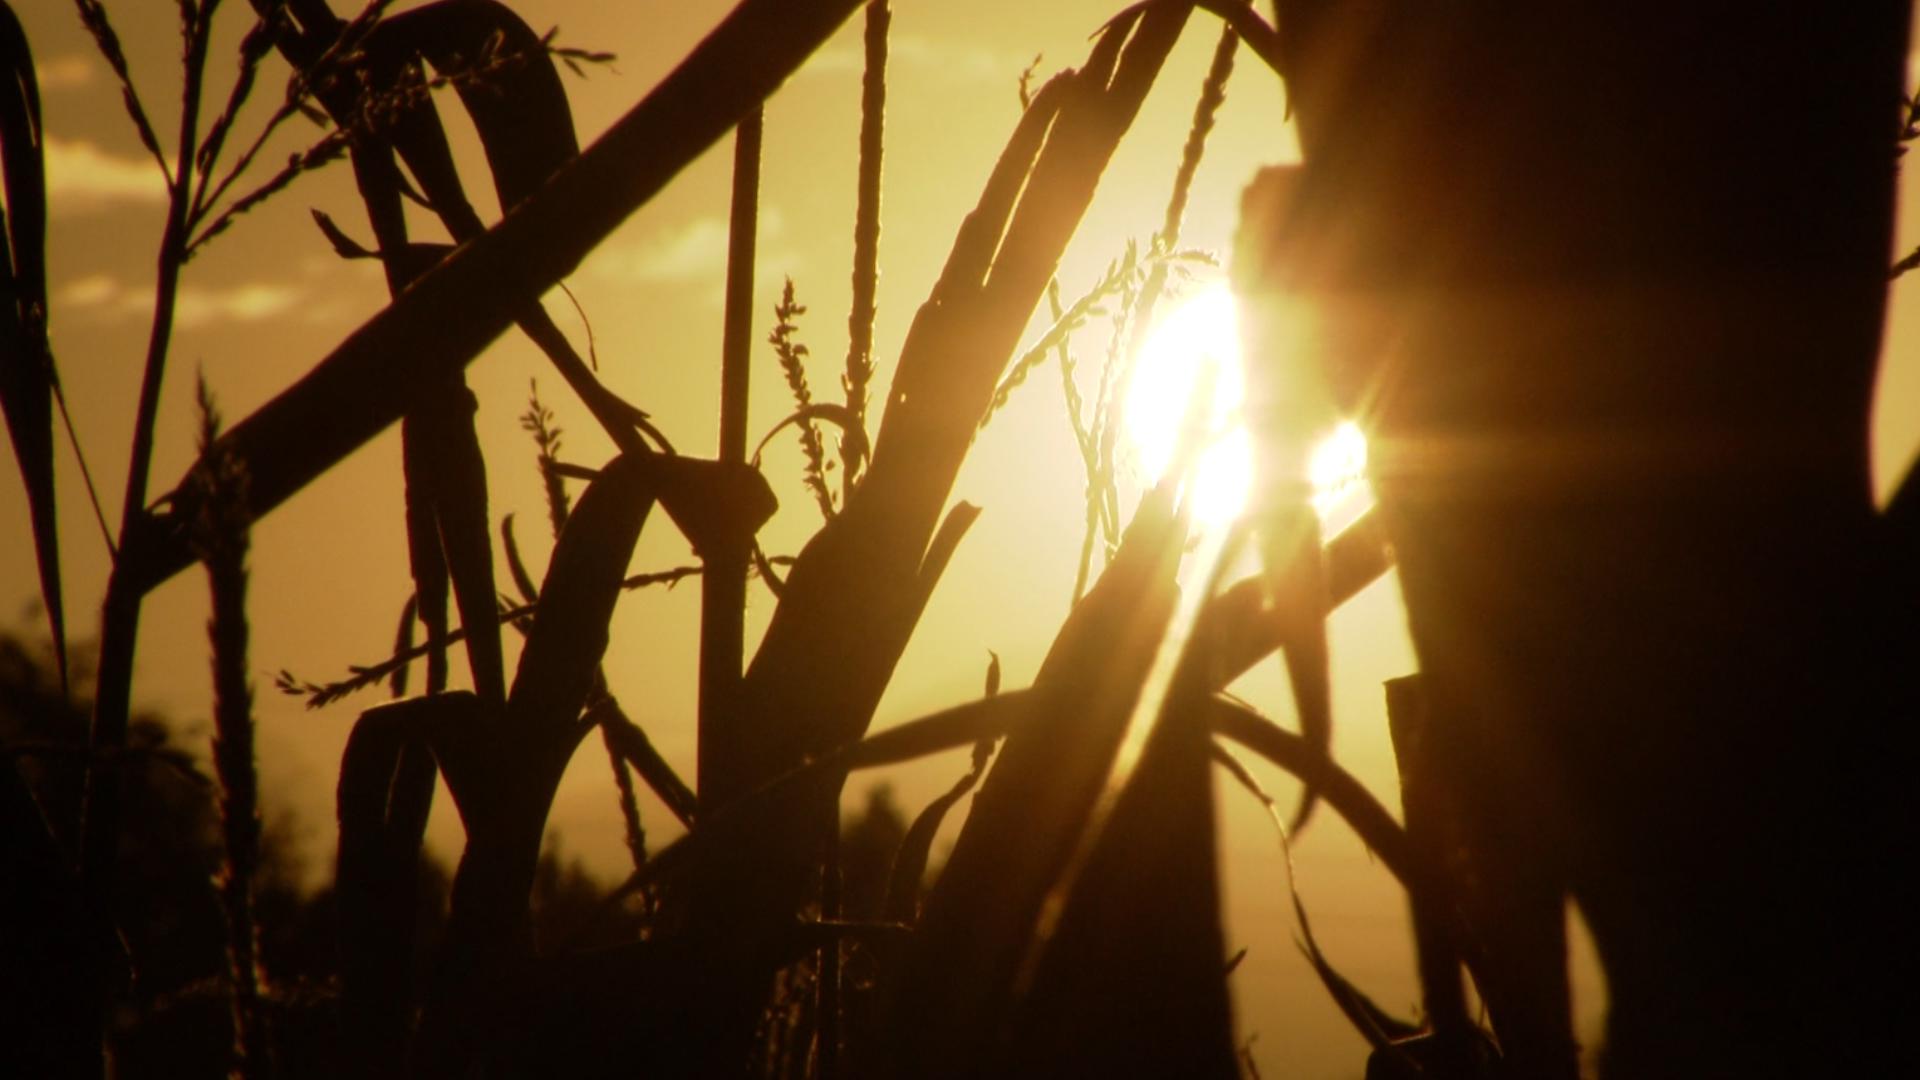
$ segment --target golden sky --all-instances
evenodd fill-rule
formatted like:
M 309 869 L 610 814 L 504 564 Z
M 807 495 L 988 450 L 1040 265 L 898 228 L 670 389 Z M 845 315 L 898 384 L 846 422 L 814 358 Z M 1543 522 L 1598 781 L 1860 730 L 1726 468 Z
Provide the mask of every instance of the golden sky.
M 382 436 L 256 527 L 252 595 L 260 754 L 270 803 L 294 812 L 316 857 L 330 853 L 333 775 L 351 721 L 372 693 L 316 713 L 270 687 L 279 668 L 322 682 L 384 655 L 407 593 L 397 431 Z M 20 10 L 42 70 L 52 220 L 49 234 L 53 340 L 76 424 L 110 513 L 119 505 L 164 195 L 70 6 L 42 0 Z M 876 354 L 878 403 L 905 331 L 1018 114 L 1017 77 L 1040 54 L 1042 74 L 1081 62 L 1088 34 L 1121 6 L 1116 0 L 896 2 L 891 52 Z M 1031 380 L 981 436 L 954 494 L 985 508 L 933 600 L 878 715 L 877 728 L 976 696 L 991 648 L 1004 659 L 1007 686 L 1025 685 L 1066 612 L 1080 537 L 1083 479 L 1052 368 Z M 304 180 L 244 220 L 186 271 L 153 472 L 155 492 L 167 489 L 191 460 L 194 374 L 204 373 L 229 420 L 243 416 L 306 370 L 386 299 L 376 266 L 337 260 L 307 215 L 322 208 L 360 239 L 370 234 L 344 166 Z M 649 412 L 684 452 L 714 452 L 730 143 L 721 143 L 612 235 L 568 283 L 591 322 L 604 381 Z M 784 275 L 797 282 L 816 390 L 834 396 L 846 334 L 860 66 L 858 15 L 768 105 L 754 333 L 763 339 Z M 1364 1056 L 1294 950 L 1277 844 L 1256 803 L 1223 786 L 1230 941 L 1251 951 L 1234 976 L 1241 1031 L 1268 1076 L 1359 1076 Z M 1082 292 L 1130 238 L 1145 243 L 1157 227 L 1217 24 L 1198 15 L 1155 88 L 1059 270 L 1066 294 Z M 616 52 L 618 63 L 565 81 L 583 144 L 640 98 L 728 9 L 714 0 L 617 4 L 579 0 L 526 0 L 513 5 L 537 31 L 558 25 L 561 43 Z M 1400 893 L 1330 812 L 1297 845 L 1302 890 L 1329 955 L 1384 1004 L 1406 1011 L 1417 997 Z M 536 577 L 544 563 L 546 519 L 530 446 L 516 425 L 532 377 L 566 429 L 566 459 L 598 465 L 612 449 L 534 349 L 509 336 L 471 366 L 495 516 L 515 512 Z M 692 776 L 697 586 L 629 596 L 616 617 L 607 668 L 615 691 L 683 775 Z M 1391 807 L 1398 803 L 1379 683 L 1414 669 L 1391 577 L 1333 617 L 1337 756 Z M 1293 153 L 1279 82 L 1243 52 L 1186 217 L 1183 243 L 1226 252 L 1241 187 L 1257 167 Z M 210 693 L 203 649 L 204 579 L 187 572 L 157 592 L 146 607 L 135 697 L 191 721 L 201 741 Z M 1890 490 L 1919 440 L 1920 355 L 1920 309 L 1911 285 L 1897 289 L 1873 453 L 1879 491 Z M 563 787 L 551 819 L 568 846 L 611 874 L 625 862 L 606 763 L 590 739 Z M 171 4 L 109 4 L 164 143 L 173 124 L 177 48 Z M 68 607 L 76 635 L 92 634 L 107 558 L 65 446 L 58 464 Z M 768 552 L 794 553 L 818 522 L 790 438 L 768 451 L 767 474 L 784 507 L 761 536 Z M 37 591 L 18 475 L 0 471 L 0 603 L 23 608 Z M 751 430 L 756 436 L 792 409 L 770 348 L 754 352 Z M 964 770 L 964 753 L 890 776 L 908 814 Z M 656 518 L 633 561 L 636 572 L 692 562 L 685 541 Z M 482 214 L 495 215 L 472 133 L 455 109 L 446 110 Z M 1285 719 L 1284 679 L 1269 661 L 1237 689 Z M 241 134 L 248 137 L 278 96 L 285 69 L 270 60 Z M 442 797 L 430 837 L 449 857 L 459 849 L 459 823 Z M 299 120 L 261 158 L 272 164 L 321 133 Z M 220 101 L 232 72 L 231 49 L 215 49 L 209 101 Z M 756 584 L 750 598 L 749 639 L 763 627 L 773 599 Z M 578 343 L 585 338 L 574 310 L 556 292 L 548 307 Z M 656 844 L 671 836 L 668 814 L 650 801 L 641 810 Z M 222 15 L 230 42 L 246 27 L 246 5 L 233 1 Z M 1283 801 L 1295 789 L 1278 773 L 1255 770 Z M 1583 1012 L 1594 1009 L 1590 978 L 1581 978 Z

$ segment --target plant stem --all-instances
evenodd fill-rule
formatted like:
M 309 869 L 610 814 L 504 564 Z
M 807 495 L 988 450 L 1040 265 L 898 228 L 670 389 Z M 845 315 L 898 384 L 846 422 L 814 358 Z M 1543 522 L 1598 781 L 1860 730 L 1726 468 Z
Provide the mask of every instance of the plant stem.
M 722 352 L 719 459 L 724 462 L 746 461 L 751 320 L 763 110 L 757 107 L 740 121 L 736 132 L 726 302 Z M 743 666 L 744 609 L 749 555 L 746 545 L 728 545 L 724 550 L 703 551 L 701 646 L 699 679 L 698 790 L 709 797 L 714 788 L 708 781 L 729 755 L 722 749 L 729 739 Z
M 867 6 L 864 42 L 865 47 L 852 282 L 853 296 L 849 319 L 849 347 L 846 365 L 845 402 L 860 426 L 864 426 L 869 382 L 873 373 L 872 338 L 876 307 L 879 218 L 888 39 L 891 15 L 887 0 L 875 0 Z M 850 498 L 865 462 L 858 444 L 841 439 L 843 504 Z
M 140 540 L 147 534 L 145 504 L 156 423 L 181 269 L 184 264 L 200 102 L 211 21 L 219 2 L 207 0 L 186 28 L 182 106 L 175 167 L 170 180 L 168 214 L 158 256 L 155 303 L 137 410 L 120 526 L 120 540 L 103 607 L 101 645 L 91 737 L 91 762 L 107 759 L 124 743 L 129 715 L 132 671 L 140 612 L 147 584 L 130 567 L 140 562 Z M 87 894 L 102 912 L 110 909 L 111 863 L 116 844 L 119 801 L 115 776 L 88 766 L 80 861 Z

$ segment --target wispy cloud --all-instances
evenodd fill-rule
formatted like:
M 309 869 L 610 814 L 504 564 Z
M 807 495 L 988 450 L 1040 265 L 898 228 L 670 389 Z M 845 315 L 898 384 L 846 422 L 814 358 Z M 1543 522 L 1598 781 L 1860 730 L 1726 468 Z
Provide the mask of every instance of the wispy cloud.
M 586 271 L 595 278 L 636 284 L 709 284 L 723 280 L 728 258 L 728 222 L 719 216 L 703 216 L 664 230 L 638 243 L 608 246 L 593 254 Z M 767 208 L 760 215 L 756 263 L 791 271 L 802 261 L 798 253 L 782 243 L 785 232 L 785 218 L 776 210 Z
M 301 299 L 302 291 L 286 285 L 270 283 L 250 283 L 226 289 L 182 288 L 178 296 L 176 319 L 182 326 L 191 327 L 216 322 L 254 322 L 274 317 L 290 310 Z
M 289 313 L 302 298 L 305 290 L 284 284 L 256 282 L 223 288 L 183 286 L 176 297 L 175 322 L 184 329 L 215 324 L 256 322 Z M 133 287 L 109 275 L 96 274 L 74 279 L 55 291 L 53 310 L 56 321 L 64 314 L 77 314 L 96 319 L 146 318 L 152 312 L 153 296 L 150 286 Z
M 83 53 L 69 53 L 43 60 L 36 66 L 35 73 L 39 88 L 44 92 L 82 88 L 91 84 L 97 70 L 97 61 Z
M 889 42 L 889 66 L 900 66 L 965 82 L 992 82 L 1016 79 L 1031 61 L 1032 57 L 978 43 L 958 42 L 937 43 L 922 35 L 902 34 L 893 36 Z M 850 45 L 839 45 L 815 52 L 802 69 L 803 74 L 843 75 L 860 73 L 864 68 L 864 55 L 860 48 Z
M 164 180 L 155 164 L 146 158 L 122 157 L 104 150 L 92 143 L 49 136 L 43 146 L 50 208 L 56 213 L 92 210 L 111 203 L 156 203 L 164 201 L 167 194 Z

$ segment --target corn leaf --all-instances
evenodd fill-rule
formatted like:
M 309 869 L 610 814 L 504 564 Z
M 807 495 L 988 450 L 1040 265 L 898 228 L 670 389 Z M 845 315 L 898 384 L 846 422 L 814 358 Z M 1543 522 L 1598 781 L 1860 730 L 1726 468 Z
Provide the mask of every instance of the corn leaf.
M 1140 759 L 1066 901 L 1057 927 L 1044 943 L 1029 990 L 1017 1005 L 1009 1045 L 997 1070 L 1006 1075 L 1174 1075 L 1228 1079 L 1239 1076 L 1228 993 L 1212 777 L 1203 690 L 1190 673 L 1170 694 Z
M 623 456 L 610 463 L 584 491 L 557 542 L 539 597 L 508 705 L 509 724 L 528 731 L 563 729 L 577 721 L 607 644 L 609 623 L 631 553 L 659 490 L 659 474 L 672 468 L 670 461 Z
M 856 0 L 744 0 L 707 39 L 642 101 L 505 220 L 461 249 L 349 337 L 307 375 L 223 435 L 221 450 L 249 470 L 249 512 L 256 521 L 389 425 L 504 331 L 518 312 L 574 269 L 592 248 L 766 96 L 857 6 Z M 177 525 L 181 511 L 170 508 L 130 570 L 129 583 L 149 590 L 191 562 Z
M 1042 911 L 1086 834 L 1152 658 L 1173 612 L 1173 574 L 1183 533 L 1172 512 L 1170 490 L 1161 489 L 1143 504 L 1116 559 L 1066 621 L 1035 680 L 1024 723 L 1013 731 L 978 796 L 944 871 L 928 896 L 920 928 L 888 999 L 891 1013 L 883 1036 L 888 1065 L 904 1075 L 971 1075 L 988 1069 L 998 1048 L 980 1035 L 999 1031 L 1010 1021 L 1016 981 L 1039 933 Z
M 449 78 L 473 121 L 489 163 L 502 209 L 507 211 L 534 192 L 558 167 L 578 154 L 570 110 L 557 72 L 541 39 L 515 12 L 495 0 L 443 0 L 385 18 L 369 36 L 369 52 L 397 46 L 418 54 Z M 425 193 L 439 207 L 434 191 Z
M 32 55 L 25 34 L 9 6 L 0 4 L 0 163 L 4 168 L 5 209 L 0 219 L 0 345 L 0 399 L 28 502 L 43 601 L 52 633 L 53 648 L 63 683 L 68 669 L 55 496 L 53 434 L 54 366 L 47 334 L 47 293 L 44 258 L 46 197 L 39 100 Z
M 932 844 L 949 811 L 974 788 L 984 772 L 993 748 L 991 740 L 983 740 L 977 747 L 973 765 L 949 790 L 934 800 L 915 818 L 902 839 L 894 857 L 882 914 L 886 920 L 910 925 L 919 920 L 921 893 Z M 989 690 L 988 697 L 994 697 L 997 690 Z M 997 675 L 998 665 L 996 656 L 994 670 Z
M 411 975 L 422 839 L 434 791 L 436 770 L 426 732 L 444 717 L 454 724 L 471 723 L 480 703 L 465 692 L 402 700 L 369 709 L 356 721 L 342 758 L 337 794 L 339 837 L 336 877 L 341 939 L 341 1021 L 353 1058 L 372 1073 L 404 1057 L 414 1001 Z

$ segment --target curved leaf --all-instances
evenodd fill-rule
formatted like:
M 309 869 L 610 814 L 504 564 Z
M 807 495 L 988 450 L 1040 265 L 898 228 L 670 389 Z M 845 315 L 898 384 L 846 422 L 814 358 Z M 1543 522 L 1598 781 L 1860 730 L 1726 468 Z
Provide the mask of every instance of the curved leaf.
M 55 657 L 64 684 L 67 671 L 64 610 L 58 545 L 52 416 L 55 374 L 47 332 L 47 298 L 44 257 L 46 197 L 39 100 L 31 50 L 19 22 L 8 5 L 0 4 L 0 165 L 4 166 L 5 211 L 0 216 L 5 237 L 0 237 L 0 411 L 4 413 L 28 502 L 43 601 L 48 616 Z
M 1321 797 L 1341 815 L 1400 883 L 1412 893 L 1424 893 L 1431 875 L 1407 840 L 1406 834 L 1388 810 L 1353 776 L 1298 735 L 1284 729 L 1245 705 L 1216 694 L 1207 707 L 1210 730 L 1251 750 L 1317 788 Z
M 1272 652 L 1283 647 L 1282 623 L 1270 614 L 1271 593 L 1261 576 L 1245 578 L 1210 598 L 1202 613 L 1202 629 L 1196 630 L 1196 639 L 1213 643 L 1215 655 L 1207 662 L 1213 688 L 1224 688 Z M 1326 606 L 1330 613 L 1378 579 L 1393 565 L 1392 549 L 1378 511 L 1370 511 L 1326 542 L 1321 552 L 1326 576 Z
M 370 40 L 404 45 L 423 57 L 452 81 L 480 136 L 503 211 L 509 210 L 543 184 L 561 165 L 579 154 L 570 109 L 558 74 L 542 40 L 514 11 L 495 0 L 441 0 L 388 18 L 376 27 Z
M 987 1069 L 994 1048 L 980 1044 L 979 1032 L 999 1030 L 1007 1019 L 1016 980 L 1037 939 L 1042 910 L 1079 850 L 1104 789 L 1146 675 L 1172 613 L 1176 591 L 1173 580 L 1184 530 L 1172 512 L 1172 489 L 1162 486 L 1143 503 L 1115 560 L 1064 624 L 1035 679 L 1026 721 L 1010 735 L 927 902 L 919 930 L 888 999 L 892 1013 L 884 1036 L 887 1065 L 904 1075 L 971 1074 Z
M 576 722 L 607 645 L 609 623 L 634 546 L 659 491 L 659 464 L 650 458 L 622 455 L 606 466 L 584 490 L 557 541 L 535 610 L 508 704 L 509 724 L 520 731 L 563 730 Z
M 411 975 L 422 839 L 433 796 L 437 770 L 429 745 L 429 730 L 444 722 L 469 726 L 477 719 L 478 699 L 464 692 L 409 699 L 370 708 L 355 723 L 342 758 L 337 793 L 339 836 L 336 882 L 340 927 L 342 1027 L 351 1047 L 351 1057 L 372 1073 L 403 1057 L 415 998 Z
M 505 678 L 492 552 L 485 462 L 473 420 L 479 404 L 462 379 L 416 409 L 407 420 L 421 428 L 424 456 L 430 464 L 430 484 L 439 542 L 443 549 L 461 624 L 467 635 L 467 655 L 475 689 L 491 702 L 505 700 Z
M 994 1071 L 1006 1075 L 1172 1075 L 1237 1080 L 1238 1071 L 1226 974 L 1227 951 L 1221 917 L 1220 874 L 1204 692 L 1191 677 L 1168 693 L 1140 758 L 1066 898 L 1057 923 L 1039 946 L 1028 988 L 1014 1007 L 1010 1036 Z
M 344 341 L 306 376 L 227 432 L 222 449 L 249 469 L 249 513 L 257 520 L 400 417 L 431 386 L 465 365 L 513 322 L 514 314 L 572 271 L 593 247 L 731 127 L 740 115 L 764 99 L 858 6 L 857 0 L 744 0 L 683 63 L 544 188 L 486 235 L 464 245 L 454 256 Z M 171 512 L 128 573 L 129 589 L 150 590 L 191 562 Z M 188 492 L 178 487 L 167 499 L 191 501 Z
M 915 818 L 900 843 L 891 869 L 883 911 L 883 919 L 911 925 L 919 919 L 921 892 L 932 843 L 951 808 L 974 787 L 984 772 L 993 750 L 992 740 L 978 742 L 971 768 L 948 791 L 935 799 Z M 992 681 L 997 681 L 998 660 L 995 656 Z M 988 690 L 989 699 L 997 693 L 996 687 Z
M 588 719 L 601 727 L 605 733 L 609 747 L 636 770 L 683 825 L 692 828 L 698 806 L 697 796 L 657 751 L 643 729 L 627 717 L 614 698 L 607 696 L 589 710 Z
M 403 605 L 402 611 L 397 625 L 392 656 L 407 656 L 413 651 L 417 604 L 417 597 L 410 593 Z M 393 668 L 389 684 L 392 696 L 397 699 L 406 696 L 410 664 L 403 662 Z
M 500 526 L 500 535 L 509 566 L 510 575 L 523 602 L 530 604 L 537 603 L 538 591 L 525 565 L 518 547 L 513 528 L 514 515 L 510 513 L 503 517 Z
M 825 420 L 838 426 L 843 432 L 842 451 L 847 452 L 850 448 L 863 459 L 869 452 L 867 437 L 858 414 L 850 406 L 834 403 L 814 403 L 799 408 L 781 420 L 763 436 L 749 456 L 749 460 L 757 464 L 767 444 L 781 431 L 790 426 L 821 420 Z

